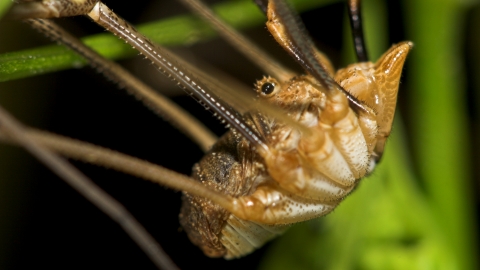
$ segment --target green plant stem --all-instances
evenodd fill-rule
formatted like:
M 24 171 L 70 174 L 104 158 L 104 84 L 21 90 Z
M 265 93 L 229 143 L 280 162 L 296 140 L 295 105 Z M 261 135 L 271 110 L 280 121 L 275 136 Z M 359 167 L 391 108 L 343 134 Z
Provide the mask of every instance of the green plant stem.
M 4 15 L 9 8 L 13 2 L 9 0 L 0 0 L 0 18 Z
M 469 144 L 465 101 L 465 82 L 461 60 L 461 35 L 463 27 L 467 1 L 422 1 L 410 0 L 406 2 L 408 18 L 407 34 L 416 44 L 410 59 L 414 64 L 410 66 L 409 75 L 411 96 L 409 102 L 413 119 L 413 147 L 415 151 L 420 178 L 423 182 L 437 220 L 442 228 L 444 239 L 457 260 L 456 264 L 459 269 L 476 269 L 476 237 L 472 237 L 475 226 L 471 188 L 469 162 L 467 156 Z
M 0 55 L 0 82 L 27 77 L 69 68 L 81 67 L 86 64 L 85 60 L 68 49 L 59 45 L 42 47 Z M 207 40 L 215 36 L 214 31 L 204 23 L 192 15 L 182 15 L 137 26 L 138 30 L 157 43 L 166 46 L 190 45 L 197 42 Z M 218 4 L 213 7 L 214 11 L 229 24 L 238 29 L 242 29 L 262 24 L 266 20 L 264 16 L 253 2 L 248 0 L 238 0 Z M 137 52 L 113 35 L 104 33 L 86 37 L 81 40 L 106 58 L 113 59 L 119 59 L 133 56 Z M 338 0 L 311 1 L 307 0 L 295 0 L 291 3 L 300 11 L 306 10 L 333 2 Z

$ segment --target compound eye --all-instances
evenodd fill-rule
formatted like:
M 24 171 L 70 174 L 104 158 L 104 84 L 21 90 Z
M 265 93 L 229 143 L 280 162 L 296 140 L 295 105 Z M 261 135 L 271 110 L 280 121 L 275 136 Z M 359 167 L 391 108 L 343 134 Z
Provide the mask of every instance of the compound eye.
M 275 84 L 271 82 L 265 82 L 261 87 L 261 93 L 266 96 L 267 96 L 273 93 L 275 89 Z

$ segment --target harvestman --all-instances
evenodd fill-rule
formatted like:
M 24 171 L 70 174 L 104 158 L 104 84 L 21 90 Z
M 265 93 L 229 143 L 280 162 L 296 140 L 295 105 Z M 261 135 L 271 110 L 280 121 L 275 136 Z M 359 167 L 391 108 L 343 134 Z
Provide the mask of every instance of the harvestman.
M 49 160 L 49 151 L 40 151 L 36 142 L 66 156 L 109 167 L 185 191 L 181 221 L 191 240 L 209 256 L 231 258 L 245 255 L 284 230 L 289 224 L 327 214 L 354 188 L 360 178 L 371 172 L 383 153 L 384 143 L 390 132 L 395 107 L 399 81 L 403 64 L 412 44 L 405 42 L 392 47 L 376 64 L 364 63 L 355 64 L 337 72 L 333 81 L 334 72 L 328 60 L 314 48 L 309 39 L 305 38 L 297 20 L 285 4 L 279 1 L 257 1 L 270 20 L 266 25 L 279 44 L 287 50 L 309 75 L 296 77 L 250 45 L 237 46 L 271 75 L 257 82 L 257 93 L 267 101 L 260 102 L 261 109 L 246 106 L 249 113 L 243 116 L 224 102 L 229 97 L 221 95 L 222 84 L 190 66 L 185 70 L 175 64 L 189 66 L 176 58 L 165 59 L 167 53 L 149 42 L 100 3 L 86 1 L 57 1 L 63 3 L 62 7 L 50 6 L 28 1 L 14 7 L 13 14 L 20 18 L 39 17 L 53 17 L 89 14 L 92 19 L 119 35 L 171 76 L 184 88 L 232 126 L 233 130 L 222 138 L 194 169 L 194 178 L 201 181 L 204 185 L 141 161 L 110 153 L 95 147 L 34 131 L 28 132 L 24 139 L 15 125 L 7 126 L 8 119 L 3 119 L 6 136 L 38 153 L 43 153 L 43 160 Z M 92 62 L 92 64 L 123 85 L 155 110 L 169 106 L 155 97 L 134 79 L 122 81 L 118 78 L 128 76 L 115 65 L 94 56 L 67 34 L 48 21 L 34 19 L 29 22 L 55 39 L 65 42 Z M 358 1 L 349 1 L 357 55 L 361 62 L 368 61 L 362 38 Z M 177 124 L 206 150 L 210 147 L 214 139 L 209 133 L 186 117 L 186 124 Z M 191 5 L 200 13 L 207 17 L 222 34 L 233 43 L 248 44 L 242 38 L 211 17 L 207 10 L 192 1 Z M 187 70 L 195 70 L 194 74 L 207 78 L 205 82 L 197 81 Z M 160 113 L 184 115 L 176 109 L 170 109 L 177 111 Z M 287 113 L 277 113 L 276 105 Z

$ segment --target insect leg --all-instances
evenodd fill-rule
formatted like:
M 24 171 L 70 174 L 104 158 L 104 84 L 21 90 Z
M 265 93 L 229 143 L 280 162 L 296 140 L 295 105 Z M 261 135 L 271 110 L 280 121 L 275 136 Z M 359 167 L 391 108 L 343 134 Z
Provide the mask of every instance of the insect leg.
M 213 110 L 226 120 L 239 132 L 261 151 L 268 152 L 268 147 L 256 133 L 256 132 L 249 127 L 238 113 L 212 94 L 207 92 L 201 82 L 197 81 L 195 77 L 179 65 L 175 58 L 168 54 L 165 49 L 153 44 L 126 22 L 115 14 L 100 2 L 95 2 L 93 8 L 88 14 L 93 20 L 119 36 L 133 46 L 143 53 L 146 57 L 157 65 L 169 75 L 183 88 L 189 91 Z M 159 181 L 163 184 L 176 189 L 185 191 L 193 195 L 205 197 L 213 201 L 224 208 L 234 213 L 238 212 L 235 208 L 235 200 L 229 197 L 210 190 L 199 183 L 196 185 L 188 178 L 183 181 L 177 180 L 182 176 L 176 177 L 171 176 Z M 137 172 L 132 175 L 146 177 L 138 174 L 148 174 L 153 175 L 149 171 L 155 171 L 148 166 L 138 170 L 139 163 L 135 162 L 127 166 L 132 160 L 127 161 L 122 158 L 122 162 L 115 162 L 114 156 L 118 158 L 120 155 L 113 155 L 104 156 L 100 162 L 99 158 L 91 159 L 88 157 L 92 155 L 93 149 L 83 145 L 83 147 L 78 147 L 73 151 L 62 151 L 62 154 L 89 162 L 92 162 L 122 171 L 126 168 L 131 166 L 132 170 Z M 87 5 L 90 9 L 93 1 L 72 1 L 62 0 L 58 2 L 56 0 L 52 5 L 47 7 L 47 9 L 54 9 L 44 13 L 43 16 L 49 16 L 56 15 L 60 16 L 67 15 L 76 15 L 86 10 L 86 7 L 77 7 L 77 5 Z M 75 148 L 76 143 L 69 142 L 59 147 L 66 150 L 69 146 Z M 166 171 L 158 169 L 154 175 L 168 175 Z M 54 6 L 60 3 L 72 8 L 66 8 L 63 6 Z M 34 2 L 31 4 L 36 4 L 41 5 L 47 2 Z M 48 146 L 60 151 L 55 145 Z M 53 140 L 53 143 L 61 141 L 59 140 Z M 17 9 L 13 9 L 14 15 Z M 101 156 L 101 150 L 97 156 Z M 88 151 L 81 153 L 88 148 Z M 127 162 L 122 165 L 123 161 Z
M 191 178 L 151 163 L 108 149 L 58 135 L 46 132 L 30 129 L 27 134 L 34 140 L 52 150 L 70 158 L 79 160 L 88 163 L 109 168 L 135 176 L 165 186 L 181 191 L 184 191 L 196 196 L 205 197 L 213 201 L 228 210 L 233 209 L 234 201 L 232 198 L 223 194 L 212 190 L 197 181 L 193 181 Z M 0 139 L 15 143 L 15 141 L 0 133 Z
M 263 8 L 268 18 L 267 27 L 270 32 L 281 46 L 303 67 L 305 71 L 312 75 L 324 88 L 326 92 L 331 94 L 336 91 L 340 91 L 344 93 L 349 100 L 350 105 L 357 113 L 362 114 L 374 115 L 375 113 L 372 109 L 352 95 L 337 83 L 331 75 L 326 65 L 322 65 L 321 59 L 317 56 L 316 49 L 311 39 L 306 33 L 298 17 L 285 2 L 278 0 L 257 0 L 257 3 Z
M 108 194 L 98 187 L 75 168 L 49 151 L 23 128 L 16 120 L 0 107 L 0 119 L 2 135 L 7 135 L 3 138 L 19 144 L 22 146 L 80 193 L 91 202 L 121 226 L 125 231 L 142 249 L 156 265 L 160 269 L 178 269 L 151 236 L 129 212 L 119 203 Z
M 363 31 L 362 19 L 361 8 L 361 0 L 348 0 L 348 10 L 353 38 L 354 42 L 355 49 L 358 61 L 361 62 L 368 62 L 368 55 L 365 43 L 365 37 Z
M 190 94 L 225 121 L 233 128 L 239 132 L 261 151 L 268 151 L 268 147 L 263 140 L 257 133 L 257 132 L 248 126 L 242 116 L 234 109 L 224 102 L 213 93 L 207 90 L 208 88 L 189 71 L 182 66 L 166 49 L 154 44 L 141 34 L 125 21 L 119 17 L 99 1 L 88 15 L 91 18 L 97 23 L 117 35 L 135 48 L 156 65 L 163 72 L 170 78 L 176 82 L 181 88 Z
M 75 1 L 67 0 L 45 0 L 41 1 L 33 0 L 23 0 L 18 4 L 13 6 L 11 10 L 5 17 L 8 19 L 19 19 L 42 18 L 56 18 L 70 16 L 83 15 L 89 12 L 93 7 L 98 0 L 79 0 Z
M 234 215 L 242 219 L 254 221 L 263 224 L 275 225 L 290 224 L 307 220 L 327 214 L 335 208 L 338 202 L 326 202 L 310 200 L 296 196 L 278 187 L 277 183 L 265 183 L 257 188 L 252 195 L 240 197 L 234 199 L 233 209 L 231 211 Z
M 235 110 L 224 102 L 217 96 L 220 91 L 210 91 L 213 89 L 218 88 L 222 89 L 229 88 L 228 84 L 226 87 L 205 87 L 204 81 L 197 80 L 197 76 L 192 72 L 185 68 L 185 63 L 169 53 L 166 49 L 152 43 L 122 19 L 117 16 L 100 2 L 89 14 L 97 23 L 108 29 L 140 51 L 148 58 L 159 67 L 159 69 L 172 79 L 183 89 L 193 96 L 206 107 L 210 109 L 216 114 L 239 132 L 252 143 L 264 151 L 268 151 L 268 148 L 259 135 L 246 124 L 242 116 Z M 54 10 L 61 15 L 76 15 L 78 10 L 83 12 L 86 8 L 68 9 L 68 12 L 58 7 Z M 290 118 L 280 116 L 279 118 L 286 122 L 292 122 Z M 91 6 L 90 1 L 79 1 L 83 4 Z M 15 15 L 18 9 L 17 4 L 11 12 Z M 51 15 L 52 12 L 45 12 L 44 16 Z M 302 129 L 300 125 L 293 123 L 297 128 Z M 62 0 L 59 2 L 71 2 L 67 0 Z M 36 4 L 41 5 L 44 3 L 34 2 Z M 278 112 L 278 110 L 269 110 L 273 112 Z M 251 105 L 251 100 L 247 102 Z
M 208 151 L 213 144 L 218 138 L 200 122 L 183 109 L 142 82 L 118 64 L 102 57 L 60 27 L 51 21 L 42 19 L 29 19 L 27 21 L 31 26 L 54 40 L 64 44 L 88 60 L 89 64 L 100 72 L 106 77 L 119 85 L 120 88 L 125 88 L 127 92 L 134 96 L 158 115 L 172 124 L 184 133 L 199 145 L 204 152 Z
M 284 67 L 274 59 L 244 36 L 221 20 L 209 9 L 201 1 L 193 0 L 182 0 L 182 2 L 196 13 L 202 17 L 227 41 L 234 47 L 241 52 L 266 73 L 280 81 L 286 81 L 293 77 L 294 73 Z
M 214 191 L 194 180 L 156 165 L 106 149 L 86 143 L 70 139 L 57 135 L 33 130 L 29 130 L 27 135 L 48 148 L 71 158 L 110 168 L 161 184 L 175 189 L 185 191 L 193 195 L 207 198 L 239 217 L 243 219 L 257 221 L 266 224 L 283 224 L 301 221 L 326 214 L 334 208 L 336 202 L 317 202 L 291 195 L 290 193 L 271 185 L 265 185 L 261 187 L 251 196 L 233 198 Z M 267 199 L 273 196 L 279 199 L 274 201 Z M 290 215 L 289 209 L 295 210 L 295 215 Z M 299 204 L 303 206 L 298 208 Z

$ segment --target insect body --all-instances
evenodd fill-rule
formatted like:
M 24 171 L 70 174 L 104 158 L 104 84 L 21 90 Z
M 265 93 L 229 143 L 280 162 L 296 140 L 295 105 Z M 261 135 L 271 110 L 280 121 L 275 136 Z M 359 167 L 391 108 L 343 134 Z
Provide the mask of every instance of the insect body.
M 234 131 L 225 135 L 194 169 L 194 177 L 206 185 L 236 198 L 233 214 L 203 198 L 185 195 L 181 221 L 191 240 L 202 248 L 208 256 L 240 257 L 250 252 L 281 232 L 290 224 L 328 214 L 353 189 L 360 179 L 371 172 L 382 155 L 385 141 L 390 132 L 396 103 L 396 97 L 403 64 L 412 44 L 405 42 L 393 47 L 380 58 L 376 64 L 368 63 L 354 64 L 335 73 L 335 80 L 345 91 L 327 79 L 314 76 L 298 76 L 282 82 L 269 77 L 257 82 L 257 91 L 261 97 L 280 107 L 297 122 L 309 129 L 307 134 L 262 114 L 253 112 L 245 116 L 249 124 L 261 136 L 267 147 L 254 146 Z M 294 43 L 291 33 L 277 16 L 284 12 L 279 2 L 269 1 L 267 10 L 268 18 L 267 27 L 280 44 L 288 50 L 296 50 Z M 321 56 L 315 56 L 322 67 L 331 67 L 330 63 Z M 332 71 L 325 68 L 321 72 L 330 73 L 326 76 L 332 76 Z M 358 102 L 362 104 L 359 108 L 353 103 Z M 352 96 L 359 97 L 360 101 Z
M 284 230 L 290 224 L 328 214 L 355 187 L 359 179 L 371 172 L 382 154 L 385 141 L 390 132 L 401 70 L 412 43 L 406 42 L 392 47 L 376 64 L 366 63 L 355 64 L 337 72 L 334 80 L 330 64 L 309 44 L 300 44 L 294 29 L 288 27 L 288 13 L 281 2 L 273 1 L 264 6 L 269 18 L 268 28 L 285 49 L 298 58 L 309 75 L 299 75 L 289 79 L 267 77 L 257 83 L 257 93 L 268 103 L 281 108 L 297 125 L 291 126 L 281 118 L 264 113 L 261 107 L 240 117 L 211 94 L 199 94 L 202 100 L 228 120 L 235 129 L 223 136 L 194 168 L 193 178 L 209 189 L 182 188 L 166 180 L 163 184 L 186 191 L 180 220 L 191 240 L 209 256 L 231 258 L 245 255 Z M 100 3 L 93 1 L 66 2 L 73 4 L 92 5 L 85 9 L 94 20 L 120 35 L 172 76 L 185 88 L 195 91 L 204 92 L 202 86 L 190 82 L 193 77 L 180 70 L 146 39 L 133 32 L 133 29 Z M 54 7 L 55 14 L 64 11 Z
M 206 254 L 213 256 L 239 257 L 262 245 L 266 241 L 280 233 L 290 224 L 310 219 L 327 214 L 354 188 L 358 180 L 372 171 L 381 152 L 387 135 L 380 133 L 385 129 L 384 125 L 391 125 L 392 109 L 389 104 L 394 106 L 403 62 L 411 44 L 403 43 L 392 48 L 376 64 L 368 63 L 355 64 L 337 72 L 335 79 L 348 91 L 363 98 L 369 104 L 375 104 L 376 115 L 358 116 L 349 106 L 347 97 L 341 92 L 331 95 L 310 76 L 300 76 L 282 84 L 268 77 L 256 84 L 260 95 L 279 105 L 300 123 L 310 128 L 312 135 L 306 136 L 294 129 L 258 113 L 251 113 L 246 116 L 268 143 L 270 149 L 268 153 L 257 153 L 242 136 L 234 132 L 227 133 L 194 168 L 194 178 L 208 186 L 237 198 L 247 218 L 256 221 L 248 223 L 205 199 L 185 195 L 181 218 L 182 226 L 186 228 L 191 240 L 202 248 Z M 228 224 L 214 226 L 219 218 Z

